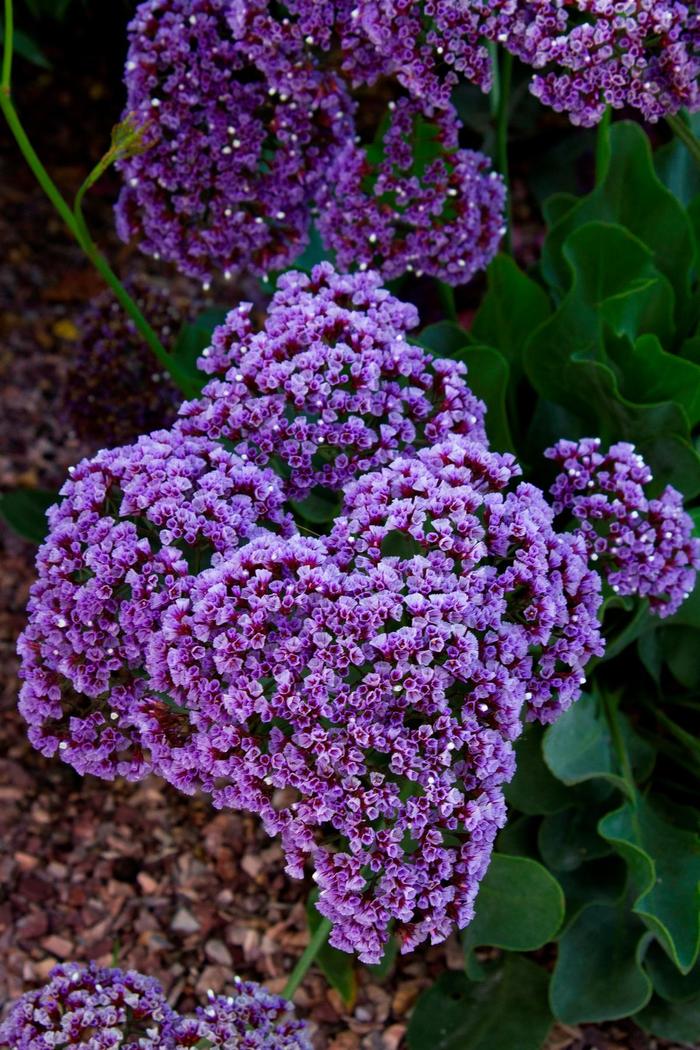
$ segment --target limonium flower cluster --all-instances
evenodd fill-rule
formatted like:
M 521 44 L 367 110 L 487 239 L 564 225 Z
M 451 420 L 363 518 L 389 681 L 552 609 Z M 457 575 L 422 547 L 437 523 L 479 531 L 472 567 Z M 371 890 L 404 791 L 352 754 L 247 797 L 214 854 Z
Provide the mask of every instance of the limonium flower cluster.
M 515 459 L 489 450 L 482 406 L 470 391 L 464 366 L 432 355 L 409 341 L 416 311 L 389 294 L 373 271 L 342 276 L 323 263 L 307 275 L 291 272 L 281 278 L 264 325 L 256 332 L 249 306 L 236 310 L 218 330 L 202 362 L 213 378 L 199 400 L 186 403 L 176 425 L 79 464 L 50 515 L 50 534 L 40 551 L 26 629 L 19 644 L 24 682 L 20 704 L 34 744 L 47 754 L 57 753 L 81 772 L 139 777 L 152 770 L 184 792 L 204 791 L 217 806 L 253 811 L 282 843 L 289 874 L 300 878 L 309 863 L 319 887 L 318 909 L 332 922 L 331 944 L 376 963 L 393 929 L 405 952 L 427 939 L 437 943 L 467 924 L 505 812 L 503 785 L 514 773 L 513 745 L 525 717 L 550 722 L 580 694 L 589 658 L 601 654 L 601 580 L 588 529 L 558 530 L 555 514 L 570 505 L 560 485 L 553 508 L 539 489 L 522 480 Z M 687 554 L 687 523 L 678 507 L 678 527 L 644 536 L 646 561 L 658 549 L 666 564 Z M 308 498 L 336 498 L 340 511 L 323 535 L 310 535 L 302 521 Z M 683 588 L 689 589 L 697 558 L 683 563 Z M 604 478 L 590 467 L 583 488 Z M 577 445 L 564 450 L 578 468 Z M 649 500 L 645 521 L 658 515 Z M 640 583 L 638 593 L 659 593 Z
M 260 985 L 235 978 L 236 992 L 230 997 L 210 995 L 206 1006 L 197 1008 L 194 1018 L 181 1016 L 170 1007 L 159 981 L 136 972 L 98 967 L 94 962 L 84 968 L 72 963 L 55 966 L 45 987 L 27 993 L 13 1006 L 7 1018 L 0 1026 L 0 1050 L 54 1050 L 58 1048 L 80 1047 L 84 1050 L 182 1050 L 205 1045 L 212 1050 L 235 1050 L 244 1045 L 252 1050 L 311 1050 L 309 1032 L 304 1023 L 294 1017 L 294 1008 L 287 1000 L 270 994 Z
M 662 617 L 672 615 L 691 593 L 700 564 L 700 541 L 692 536 L 693 522 L 684 511 L 682 495 L 670 485 L 656 498 L 651 498 L 646 491 L 653 479 L 650 469 L 633 446 L 624 442 L 616 443 L 606 453 L 600 449 L 600 440 L 592 438 L 576 442 L 562 440 L 545 453 L 562 468 L 551 489 L 556 513 L 570 512 L 592 558 L 617 594 L 647 596 L 652 611 Z
M 123 239 L 135 239 L 146 253 L 172 260 L 185 273 L 209 283 L 214 276 L 248 269 L 263 275 L 289 266 L 307 244 L 312 208 L 330 216 L 319 226 L 328 249 L 338 249 L 341 266 L 379 267 L 388 278 L 410 267 L 461 284 L 494 255 L 501 235 L 504 189 L 485 156 L 457 149 L 458 122 L 451 108 L 439 154 L 420 178 L 409 171 L 411 147 L 399 145 L 402 137 L 413 134 L 412 115 L 431 101 L 402 99 L 386 147 L 392 174 L 385 170 L 372 194 L 362 187 L 364 151 L 357 142 L 351 86 L 375 79 L 384 66 L 372 41 L 358 21 L 356 9 L 344 3 L 289 4 L 291 18 L 264 0 L 144 0 L 130 25 L 130 45 L 126 68 L 127 102 L 125 117 L 142 130 L 140 149 L 120 161 L 125 183 L 117 209 L 117 227 Z M 357 211 L 367 207 L 366 224 L 374 222 L 372 211 L 381 209 L 383 229 L 375 252 L 351 234 Z M 388 240 L 403 223 L 415 230 L 393 248 Z M 337 69 L 328 58 L 335 43 L 347 57 Z M 386 197 L 398 193 L 398 214 L 387 216 Z M 336 198 L 331 188 L 349 165 Z M 336 217 L 344 217 L 344 229 L 334 236 Z

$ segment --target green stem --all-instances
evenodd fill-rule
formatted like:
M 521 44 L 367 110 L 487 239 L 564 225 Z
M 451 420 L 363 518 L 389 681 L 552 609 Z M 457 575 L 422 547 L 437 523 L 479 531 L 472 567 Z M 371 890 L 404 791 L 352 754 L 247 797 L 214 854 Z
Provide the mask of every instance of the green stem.
M 508 137 L 510 110 L 513 57 L 507 50 L 501 50 L 499 64 L 497 48 L 493 52 L 494 82 L 492 101 L 492 110 L 495 116 L 496 128 L 495 163 L 505 183 L 507 196 L 505 220 L 506 224 L 505 246 L 507 253 L 512 254 L 512 217 L 509 169 Z
M 332 927 L 331 923 L 327 918 L 323 918 L 313 935 L 309 944 L 294 968 L 282 993 L 286 999 L 291 1000 L 317 956 L 319 952 L 326 942 Z
M 608 105 L 597 127 L 596 139 L 595 162 L 595 180 L 596 186 L 600 185 L 605 178 L 608 169 L 610 157 L 610 151 L 609 130 L 611 125 L 612 115 L 612 108 Z
M 458 322 L 458 317 L 455 300 L 454 288 L 442 281 L 438 280 L 436 282 L 439 300 L 446 318 L 451 321 Z
M 83 192 L 88 188 L 90 175 L 79 192 L 76 202 L 77 212 L 72 211 L 40 160 L 23 127 L 11 98 L 11 76 L 13 45 L 13 9 L 12 0 L 5 0 L 5 31 L 2 70 L 2 81 L 0 85 L 0 108 L 24 158 L 44 192 L 89 260 L 102 277 L 129 316 L 155 356 L 186 396 L 195 396 L 197 392 L 191 381 L 172 358 L 165 348 L 137 305 L 128 293 L 95 244 L 90 235 L 80 209 Z
M 2 79 L 0 85 L 0 91 L 9 93 L 11 81 L 13 52 L 14 46 L 14 25 L 12 0 L 5 0 L 4 48 L 2 66 Z
M 667 123 L 677 138 L 682 142 L 700 168 L 700 142 L 681 115 L 674 115 L 665 117 Z

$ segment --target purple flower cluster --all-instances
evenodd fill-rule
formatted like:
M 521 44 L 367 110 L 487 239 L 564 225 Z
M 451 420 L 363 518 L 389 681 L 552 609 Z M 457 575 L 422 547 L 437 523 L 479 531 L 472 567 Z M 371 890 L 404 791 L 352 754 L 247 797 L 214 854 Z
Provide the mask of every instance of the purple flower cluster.
M 225 439 L 247 460 L 263 466 L 276 458 L 288 472 L 287 490 L 290 497 L 301 500 L 317 484 L 338 491 L 354 476 L 390 462 L 396 456 L 455 434 L 484 441 L 483 404 L 476 399 L 465 382 L 466 368 L 460 363 L 435 357 L 407 341 L 405 333 L 417 323 L 416 310 L 385 292 L 377 273 L 337 274 L 329 264 L 320 264 L 308 275 L 291 271 L 281 278 L 263 330 L 253 334 L 247 309 L 234 311 L 215 336 L 211 354 L 203 359 L 203 366 L 224 376 L 209 383 L 200 399 L 183 405 L 179 427 L 187 433 Z
M 79 340 L 71 349 L 71 361 L 65 384 L 64 410 L 67 423 L 82 439 L 113 446 L 133 440 L 140 434 L 173 423 L 182 396 L 166 374 L 154 367 L 152 354 L 111 291 L 107 290 L 95 298 L 86 308 L 78 320 Z M 192 312 L 192 303 L 175 301 L 171 290 L 146 277 L 138 276 L 125 281 L 125 285 L 166 348 L 172 348 L 180 327 Z
M 270 994 L 261 986 L 235 978 L 236 995 L 228 997 L 210 995 L 207 1006 L 198 1008 L 194 1018 L 181 1017 L 168 1004 L 163 989 L 156 980 L 133 971 L 101 968 L 92 963 L 86 969 L 71 963 L 54 967 L 47 986 L 27 993 L 15 1004 L 7 1018 L 0 1026 L 0 1050 L 55 1050 L 59 1048 L 79 1047 L 85 1050 L 190 1050 L 204 1044 L 212 1050 L 239 1050 L 244 1046 L 250 1050 L 311 1050 L 307 1025 L 294 1018 L 293 1007 L 287 1000 Z
M 198 578 L 187 596 L 169 606 L 148 653 L 147 667 L 155 690 L 172 698 L 183 713 L 174 735 L 154 719 L 147 737 L 161 773 L 181 790 L 205 789 L 217 805 L 258 812 L 270 834 L 280 834 L 290 874 L 301 877 L 306 859 L 312 858 L 320 891 L 318 909 L 334 921 L 331 943 L 372 963 L 381 958 L 392 920 L 406 952 L 425 939 L 444 940 L 455 923 L 463 927 L 473 915 L 473 902 L 506 810 L 499 787 L 513 774 L 512 738 L 526 687 L 513 667 L 519 656 L 496 623 L 504 602 L 485 602 L 486 581 L 469 574 L 460 579 L 442 554 L 386 559 L 362 568 L 340 569 L 322 541 L 299 537 L 288 541 L 259 537 Z
M 576 441 L 561 440 L 545 454 L 562 469 L 551 489 L 556 513 L 570 512 L 594 562 L 617 594 L 647 597 L 652 611 L 663 617 L 673 614 L 693 590 L 700 563 L 700 540 L 693 538 L 693 521 L 684 511 L 681 493 L 669 486 L 656 498 L 648 497 L 644 488 L 653 481 L 651 472 L 632 444 L 620 442 L 601 452 L 599 438 Z
M 183 272 L 208 283 L 213 275 L 248 268 L 259 274 L 289 265 L 307 242 L 310 200 L 319 171 L 324 170 L 338 146 L 352 133 L 350 100 L 335 74 L 320 71 L 296 34 L 287 32 L 282 22 L 276 35 L 260 43 L 253 34 L 234 35 L 237 9 L 249 6 L 227 0 L 146 0 L 139 7 L 129 29 L 130 45 L 126 66 L 127 116 L 144 131 L 145 149 L 120 161 L 125 183 L 117 209 L 118 232 L 126 240 L 134 238 L 148 254 L 175 262 Z
M 175 431 L 162 431 L 141 439 L 134 445 L 103 452 L 77 466 L 62 491 L 62 502 L 49 511 L 50 532 L 37 557 L 38 578 L 31 590 L 28 625 L 18 643 L 24 682 L 20 696 L 20 709 L 29 726 L 30 741 L 47 756 L 56 752 L 79 771 L 109 778 L 120 775 L 136 780 L 151 769 L 135 727 L 139 706 L 148 702 L 143 670 L 145 649 L 165 606 L 179 595 L 190 577 L 266 528 L 287 535 L 292 527 L 283 509 L 280 482 L 271 471 L 258 469 L 203 438 L 187 438 Z
M 598 123 L 608 106 L 636 108 L 648 122 L 676 113 L 682 106 L 695 111 L 700 105 L 700 15 L 694 2 L 684 3 L 672 0 L 569 0 L 566 27 L 543 33 L 538 41 L 532 41 L 528 61 L 543 72 L 533 76 L 532 91 L 543 103 L 568 114 L 573 124 L 588 126 Z
M 378 157 L 376 148 L 350 142 L 339 151 L 318 196 L 318 228 L 326 247 L 334 251 L 340 268 L 377 269 L 385 279 L 392 279 L 407 271 L 433 276 L 454 285 L 466 282 L 493 259 L 503 234 L 505 185 L 483 154 L 458 147 L 458 121 L 452 109 L 437 114 L 427 122 L 418 104 L 406 98 L 390 104 L 391 120 Z
M 603 655 L 598 616 L 601 599 L 599 576 L 588 568 L 587 548 L 581 538 L 554 532 L 552 511 L 540 490 L 528 483 L 512 484 L 521 472 L 512 456 L 496 454 L 475 443 L 451 440 L 420 452 L 415 459 L 397 458 L 388 467 L 361 478 L 346 489 L 342 516 L 336 520 L 328 542 L 341 566 L 355 559 L 377 563 L 396 547 L 425 554 L 440 551 L 458 578 L 469 572 L 484 588 L 478 603 L 483 613 L 492 608 L 491 620 L 507 640 L 508 659 L 502 661 L 525 683 L 528 717 L 551 722 L 580 695 L 586 665 L 592 656 Z M 517 733 L 519 704 L 512 709 L 508 732 Z
M 57 966 L 51 971 L 49 983 L 43 988 L 26 993 L 14 1006 L 7 1018 L 0 1026 L 0 1050 L 54 1050 L 58 1048 L 79 1047 L 83 1050 L 164 1050 L 172 1046 L 172 1028 L 176 1016 L 168 1004 L 161 986 L 156 980 L 133 971 L 100 968 L 93 964 L 84 969 L 71 963 Z

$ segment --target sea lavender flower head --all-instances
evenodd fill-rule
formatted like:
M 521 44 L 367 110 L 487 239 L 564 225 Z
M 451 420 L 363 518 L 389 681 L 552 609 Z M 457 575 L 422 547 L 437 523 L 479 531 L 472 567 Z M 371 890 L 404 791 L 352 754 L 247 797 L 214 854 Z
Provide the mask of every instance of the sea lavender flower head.
M 490 262 L 503 235 L 505 191 L 503 182 L 482 153 L 458 148 L 458 119 L 452 109 L 441 111 L 427 120 L 418 104 L 405 97 L 390 105 L 390 121 L 381 146 L 349 142 L 335 155 L 318 195 L 318 228 L 326 247 L 334 251 L 340 268 L 377 269 L 385 279 L 393 279 L 407 272 L 430 275 L 453 285 L 465 283 Z
M 95 441 L 105 445 L 119 445 L 135 439 L 138 435 L 169 424 L 175 419 L 182 396 L 166 374 L 153 360 L 152 354 L 131 319 L 115 299 L 111 290 L 106 290 L 89 303 L 77 321 L 79 341 L 71 346 L 71 361 L 65 382 L 64 409 L 66 421 L 81 439 Z M 175 299 L 171 289 L 159 284 L 155 279 L 137 275 L 124 282 L 166 349 L 172 349 L 181 325 L 192 313 L 191 303 L 185 304 L 183 297 Z
M 696 4 L 667 0 L 577 0 L 566 5 L 567 26 L 543 32 L 527 58 L 536 69 L 542 69 L 533 77 L 532 92 L 546 105 L 567 113 L 574 124 L 589 126 L 598 123 L 608 106 L 615 108 L 632 107 L 651 123 L 684 107 L 694 111 L 700 106 L 700 16 Z
M 491 88 L 491 60 L 484 39 L 480 21 L 470 5 L 461 0 L 434 0 L 421 4 L 408 0 L 356 0 L 354 21 L 386 62 L 388 72 L 394 75 L 413 98 L 418 99 L 426 111 L 449 108 L 452 90 L 459 83 L 460 77 L 478 85 L 484 92 Z
M 51 972 L 49 982 L 43 988 L 26 993 L 13 1007 L 5 1021 L 0 1024 L 0 1050 L 53 1050 L 76 1047 L 86 1050 L 174 1050 L 170 1034 L 176 1016 L 168 1004 L 162 988 L 156 980 L 132 971 L 101 968 L 92 962 L 85 968 L 70 963 L 56 966 Z
M 201 398 L 183 405 L 179 426 L 186 432 L 226 439 L 239 454 L 262 466 L 275 458 L 285 471 L 289 496 L 302 500 L 316 484 L 338 491 L 353 477 L 388 462 L 401 452 L 409 454 L 454 432 L 484 442 L 483 407 L 466 384 L 466 367 L 459 362 L 437 358 L 406 340 L 406 332 L 418 322 L 415 307 L 400 302 L 383 289 L 378 274 L 370 272 L 342 276 L 327 263 L 316 266 L 310 275 L 290 271 L 281 277 L 262 332 L 252 333 L 246 312 L 235 311 L 215 334 L 209 358 L 203 357 L 202 366 L 218 373 L 230 364 L 223 378 L 210 381 Z
M 245 37 L 235 38 L 229 19 L 233 0 L 146 0 L 137 10 L 129 30 L 130 45 L 126 63 L 127 113 L 131 122 L 144 128 L 144 149 L 118 162 L 126 182 L 117 207 L 117 228 L 124 240 L 135 239 L 146 253 L 173 261 L 184 273 L 209 283 L 213 276 L 249 268 L 260 275 L 289 265 L 307 242 L 310 202 L 318 174 L 351 131 L 350 100 L 333 73 L 320 73 L 298 35 L 282 32 L 265 48 L 250 46 Z
M 321 540 L 261 536 L 195 580 L 189 592 L 164 612 L 161 631 L 152 638 L 147 665 L 153 688 L 182 713 L 176 736 L 149 726 L 158 771 L 180 789 L 204 788 L 217 807 L 251 810 L 261 816 L 269 833 L 280 835 L 290 875 L 300 877 L 311 859 L 320 891 L 318 909 L 333 921 L 331 943 L 372 963 L 381 958 L 392 922 L 405 952 L 428 938 L 437 943 L 471 920 L 476 893 L 505 811 L 501 787 L 514 771 L 512 744 L 527 686 L 520 669 L 526 657 L 526 639 L 507 622 L 508 601 L 493 569 L 456 574 L 453 562 L 439 550 L 406 558 L 387 557 L 342 569 Z
M 263 987 L 255 983 L 234 978 L 235 994 L 231 996 L 214 995 L 211 991 L 206 1006 L 197 1008 L 195 1018 L 182 1020 L 175 1028 L 172 1050 L 190 1050 L 201 1044 L 213 1050 L 274 1050 L 312 1050 L 307 1024 L 294 1017 L 294 1007 L 286 999 L 270 993 Z
M 341 518 L 336 519 L 327 543 L 341 566 L 379 564 L 389 554 L 442 552 L 458 578 L 470 574 L 486 582 L 490 601 L 500 603 L 499 626 L 492 628 L 489 644 L 495 653 L 505 644 L 501 660 L 525 683 L 528 717 L 550 722 L 579 697 L 588 659 L 603 654 L 598 613 L 601 600 L 599 576 L 588 567 L 586 550 L 581 538 L 555 532 L 552 512 L 540 490 L 531 484 L 515 483 L 521 471 L 511 455 L 499 455 L 469 441 L 451 439 L 418 453 L 414 459 L 398 458 L 385 468 L 362 477 L 346 488 Z M 512 737 L 519 731 L 519 712 L 516 706 L 499 726 Z
M 651 611 L 662 617 L 673 615 L 694 588 L 700 563 L 700 540 L 693 538 L 693 521 L 684 510 L 681 494 L 670 485 L 655 499 L 647 495 L 647 488 L 653 480 L 651 471 L 633 445 L 623 442 L 612 445 L 607 452 L 602 451 L 598 438 L 587 438 L 577 442 L 562 440 L 544 453 L 562 469 L 551 488 L 556 513 L 570 512 L 592 560 L 617 594 L 647 597 Z
M 46 755 L 58 754 L 83 774 L 92 773 L 107 779 L 120 774 L 136 780 L 150 769 L 134 722 L 136 711 L 148 694 L 143 672 L 144 651 L 152 631 L 158 627 L 162 606 L 175 598 L 190 573 L 196 573 L 265 528 L 287 535 L 292 525 L 282 510 L 282 492 L 276 475 L 246 463 L 207 440 L 187 438 L 176 432 L 162 431 L 140 439 L 136 444 L 103 452 L 77 466 L 62 490 L 62 501 L 49 511 L 50 532 L 37 557 L 38 578 L 31 590 L 28 625 L 18 641 L 23 682 L 19 707 L 29 726 L 29 740 Z

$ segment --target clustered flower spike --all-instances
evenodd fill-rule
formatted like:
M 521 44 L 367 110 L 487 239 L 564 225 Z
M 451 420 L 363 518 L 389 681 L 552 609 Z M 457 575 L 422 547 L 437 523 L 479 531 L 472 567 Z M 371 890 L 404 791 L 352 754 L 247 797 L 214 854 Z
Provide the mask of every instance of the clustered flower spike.
M 588 567 L 586 546 L 581 538 L 555 532 L 552 511 L 539 489 L 529 484 L 512 485 L 521 471 L 512 456 L 493 453 L 478 444 L 453 439 L 420 452 L 415 459 L 397 458 L 386 468 L 364 476 L 346 489 L 342 517 L 336 519 L 327 543 L 341 565 L 379 563 L 389 554 L 442 552 L 457 577 L 470 572 L 489 577 L 488 601 L 500 601 L 509 594 L 510 607 L 502 605 L 502 626 L 521 659 L 517 674 L 525 682 L 528 717 L 550 722 L 579 697 L 588 660 L 603 651 L 598 616 L 601 601 L 599 576 Z M 513 735 L 518 733 L 517 708 L 509 728 Z
M 89 303 L 77 321 L 79 339 L 71 348 L 71 362 L 65 385 L 64 406 L 66 421 L 79 437 L 111 446 L 125 443 L 148 431 L 171 424 L 176 417 L 181 395 L 166 373 L 160 370 L 143 338 L 110 290 L 106 290 Z M 193 313 L 191 300 L 186 306 L 174 299 L 172 290 L 150 278 L 135 276 L 123 282 L 166 348 L 172 349 L 181 325 Z
M 312 1050 L 307 1025 L 294 1016 L 294 1006 L 281 996 L 273 995 L 257 983 L 234 978 L 237 993 L 233 996 L 214 995 L 210 991 L 207 1006 L 197 1008 L 195 1018 L 182 1020 L 175 1028 L 173 1050 L 189 1050 L 205 1040 L 204 1045 L 214 1050 L 284 1050 Z
M 133 971 L 103 968 L 91 963 L 86 968 L 70 963 L 54 967 L 44 988 L 26 993 L 13 1007 L 5 1021 L 0 1024 L 0 1050 L 53 1050 L 78 1046 L 84 1050 L 191 1050 L 203 1044 L 213 1050 L 286 1050 L 312 1050 L 307 1025 L 294 1017 L 294 1008 L 287 1000 L 269 993 L 260 985 L 234 978 L 236 993 L 229 997 L 209 995 L 208 1005 L 197 1009 L 195 1017 L 189 1018 L 177 1014 L 168 1004 L 162 987 L 156 980 Z
M 168 1004 L 162 988 L 156 980 L 133 971 L 102 968 L 92 963 L 86 969 L 70 963 L 53 967 L 48 984 L 40 989 L 26 993 L 14 1006 L 0 1028 L 0 1050 L 54 1050 L 58 1048 L 79 1047 L 83 1050 L 168 1050 L 173 1047 L 172 1028 L 176 1016 Z
M 318 196 L 318 228 L 326 247 L 334 251 L 340 268 L 377 269 L 385 279 L 392 279 L 407 271 L 433 276 L 454 285 L 468 281 L 494 257 L 503 234 L 505 185 L 482 153 L 458 148 L 459 127 L 454 110 L 443 111 L 426 120 L 419 105 L 405 97 L 390 105 L 391 119 L 378 157 L 376 144 L 366 148 L 352 141 L 339 151 Z
M 525 690 L 516 665 L 523 656 L 498 627 L 507 598 L 489 600 L 486 575 L 457 576 L 440 553 L 406 559 L 389 558 L 363 569 L 340 570 L 322 541 L 299 537 L 286 542 L 274 537 L 253 540 L 225 562 L 199 576 L 187 597 L 172 604 L 149 651 L 147 665 L 154 688 L 186 710 L 174 741 L 163 733 L 159 770 L 180 789 L 204 788 L 218 807 L 244 808 L 260 815 L 270 833 L 280 835 L 290 874 L 301 877 L 306 859 L 312 859 L 320 892 L 318 909 L 333 921 L 331 943 L 372 963 L 381 959 L 392 921 L 406 952 L 425 939 L 444 940 L 453 926 L 467 924 L 497 831 L 506 816 L 500 785 L 513 774 L 512 737 Z M 286 789 L 291 799 L 285 805 L 274 799 L 276 789 Z
M 246 463 L 204 438 L 187 438 L 175 431 L 162 431 L 141 439 L 134 445 L 103 452 L 77 466 L 61 491 L 62 501 L 49 511 L 50 532 L 37 557 L 38 578 L 31 590 L 28 623 L 17 645 L 22 659 L 20 709 L 29 726 L 30 741 L 46 755 L 59 754 L 79 771 L 109 778 L 120 775 L 136 780 L 150 770 L 135 725 L 136 713 L 148 697 L 143 670 L 145 648 L 165 606 L 178 595 L 189 577 L 266 528 L 288 535 L 292 524 L 282 509 L 283 496 L 277 475 Z
M 243 458 L 262 466 L 276 458 L 288 472 L 287 491 L 290 498 L 303 499 L 315 485 L 338 491 L 353 477 L 454 433 L 485 442 L 483 426 L 484 407 L 467 386 L 464 364 L 434 357 L 406 340 L 406 332 L 417 324 L 416 310 L 385 292 L 377 273 L 337 274 L 329 264 L 319 264 L 310 275 L 291 271 L 281 278 L 263 330 L 253 334 L 246 310 L 233 312 L 214 338 L 209 369 L 220 373 L 229 365 L 223 378 L 210 381 L 201 398 L 183 405 L 179 426 L 184 432 L 226 439 Z
M 693 521 L 684 511 L 681 493 L 668 485 L 658 498 L 648 498 L 645 489 L 653 481 L 651 471 L 632 445 L 622 442 L 615 444 L 606 452 L 601 451 L 599 439 L 589 438 L 577 442 L 562 440 L 545 453 L 562 468 L 551 489 L 556 513 L 570 512 L 594 562 L 617 594 L 647 597 L 652 611 L 662 617 L 672 615 L 693 590 L 700 565 L 700 540 L 693 538 Z
M 208 284 L 215 274 L 229 275 L 243 267 L 259 274 L 289 265 L 307 243 L 310 201 L 319 172 L 325 169 L 337 147 L 351 134 L 351 102 L 335 74 L 320 72 L 296 35 L 282 32 L 265 47 L 234 36 L 232 0 L 144 0 L 129 27 L 130 46 L 126 65 L 127 113 L 132 123 L 144 128 L 144 149 L 118 162 L 126 181 L 117 208 L 117 228 L 124 240 L 135 239 L 146 253 L 173 261 L 185 273 Z
M 567 114 L 574 124 L 588 126 L 598 123 L 608 106 L 615 108 L 631 107 L 638 110 L 647 121 L 654 122 L 685 107 L 693 111 L 700 107 L 700 18 L 696 4 L 667 0 L 578 0 L 568 5 L 566 28 L 541 37 L 532 48 L 527 60 L 537 69 L 544 70 L 533 77 L 531 90 L 541 102 Z

